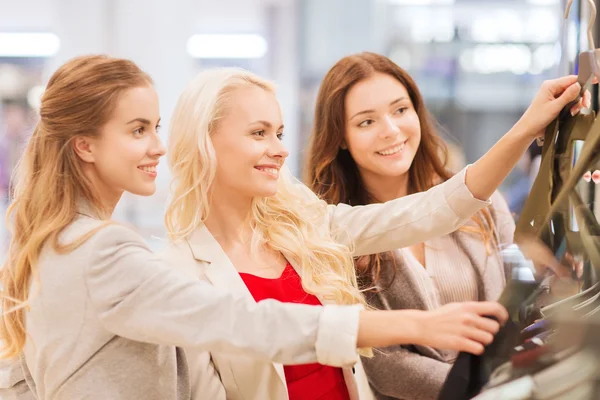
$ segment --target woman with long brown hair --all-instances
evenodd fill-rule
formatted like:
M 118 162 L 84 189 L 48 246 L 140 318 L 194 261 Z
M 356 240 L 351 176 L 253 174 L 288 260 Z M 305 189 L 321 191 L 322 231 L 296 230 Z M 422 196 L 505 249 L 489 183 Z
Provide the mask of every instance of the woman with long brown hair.
M 407 72 L 384 56 L 372 53 L 362 53 L 343 58 L 335 64 L 325 76 L 318 94 L 313 130 L 306 161 L 305 180 L 311 189 L 330 204 L 346 203 L 354 206 L 381 203 L 412 194 L 426 191 L 454 176 L 445 167 L 445 144 L 438 135 L 416 84 Z M 457 231 L 407 248 L 358 258 L 355 263 L 359 280 L 365 289 L 368 303 L 378 309 L 413 309 L 430 310 L 454 302 L 497 300 L 506 282 L 505 271 L 497 247 L 513 240 L 514 221 L 502 196 L 497 193 L 492 196 L 492 205 L 476 214 L 467 224 Z M 452 351 L 439 351 L 425 346 L 400 346 L 377 352 L 374 358 L 362 358 L 371 387 L 379 399 L 397 398 L 411 400 L 435 399 L 457 353 Z M 511 161 L 498 159 L 495 168 L 502 169 Z

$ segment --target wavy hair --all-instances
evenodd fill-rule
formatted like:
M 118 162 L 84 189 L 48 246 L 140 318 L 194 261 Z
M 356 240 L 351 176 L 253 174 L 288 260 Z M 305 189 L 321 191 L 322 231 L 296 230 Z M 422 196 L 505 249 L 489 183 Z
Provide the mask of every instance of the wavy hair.
M 165 217 L 165 222 L 171 240 L 175 241 L 186 237 L 201 225 L 210 213 L 211 189 L 215 176 L 217 155 L 210 139 L 221 119 L 227 116 L 229 101 L 239 88 L 254 86 L 275 94 L 274 85 L 245 70 L 234 68 L 222 68 L 202 72 L 188 86 L 179 99 L 172 118 L 168 143 L 168 160 L 173 176 L 170 196 Z M 356 274 L 350 249 L 332 239 L 331 232 L 324 228 L 327 218 L 327 205 L 305 186 L 293 178 L 287 168 L 282 168 L 277 193 L 273 196 L 253 199 L 250 222 L 253 231 L 252 250 L 259 244 L 280 252 L 301 268 L 301 278 L 303 287 L 307 292 L 338 304 L 365 304 L 362 294 L 358 289 Z
M 376 73 L 383 73 L 396 79 L 405 87 L 414 106 L 420 122 L 421 140 L 414 159 L 409 170 L 409 194 L 428 190 L 436 184 L 448 180 L 452 175 L 446 168 L 447 150 L 446 145 L 436 131 L 434 121 L 427 110 L 422 96 L 417 85 L 410 75 L 387 57 L 375 53 L 365 52 L 341 58 L 327 73 L 320 87 L 317 98 L 313 129 L 308 149 L 304 171 L 304 181 L 312 190 L 329 204 L 345 203 L 355 206 L 377 202 L 366 189 L 359 174 L 358 167 L 348 150 L 341 150 L 346 128 L 346 119 L 345 100 L 348 92 L 355 84 L 372 76 Z M 489 210 L 485 209 L 476 214 L 471 220 L 475 223 L 464 226 L 459 230 L 479 235 L 485 244 L 486 250 L 490 253 L 495 240 L 493 219 Z M 390 260 L 396 263 L 392 253 L 381 253 L 360 258 L 357 265 L 365 285 L 372 287 L 377 283 L 383 262 Z
M 6 214 L 6 222 L 12 235 L 9 246 L 7 259 L 0 273 L 2 289 L 2 317 L 0 321 L 0 340 L 2 347 L 0 358 L 15 358 L 22 350 L 26 340 L 26 332 L 24 311 L 30 297 L 30 280 L 38 278 L 36 267 L 43 247 L 48 243 L 59 253 L 69 252 L 78 247 L 105 225 L 105 223 L 68 244 L 59 243 L 59 235 L 76 217 L 79 201 L 84 200 L 102 215 L 102 209 L 99 199 L 91 184 L 84 174 L 72 142 L 77 136 L 97 136 L 101 128 L 109 119 L 120 95 L 128 89 L 152 84 L 151 78 L 130 61 L 102 56 L 86 56 L 73 59 L 61 66 L 51 77 L 41 100 L 40 117 L 14 174 L 15 185 L 11 203 Z

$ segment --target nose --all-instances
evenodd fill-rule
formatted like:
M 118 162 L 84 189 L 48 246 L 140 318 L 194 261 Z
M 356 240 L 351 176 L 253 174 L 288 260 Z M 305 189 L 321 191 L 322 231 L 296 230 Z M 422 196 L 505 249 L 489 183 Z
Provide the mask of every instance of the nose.
M 269 148 L 268 156 L 275 158 L 284 159 L 288 157 L 289 156 L 289 152 L 285 146 L 282 140 L 275 138 L 276 139 L 272 140 Z
M 395 136 L 400 133 L 400 130 L 396 122 L 391 116 L 387 115 L 386 115 L 384 119 L 384 122 L 381 134 L 384 138 L 387 138 Z
M 165 155 L 166 153 L 166 149 L 161 139 L 159 134 L 155 134 L 153 144 L 151 148 L 150 153 L 155 157 L 161 157 Z

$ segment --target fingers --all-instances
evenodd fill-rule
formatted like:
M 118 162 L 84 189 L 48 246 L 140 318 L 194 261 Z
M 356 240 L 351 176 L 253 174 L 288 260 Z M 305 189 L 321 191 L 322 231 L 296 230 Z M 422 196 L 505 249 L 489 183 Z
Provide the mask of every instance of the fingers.
M 492 338 L 500 329 L 500 323 L 494 319 L 488 318 L 486 317 L 476 316 L 469 322 L 471 326 L 481 331 L 489 334 Z M 484 344 L 492 343 L 490 338 L 490 342 Z
M 578 82 L 565 89 L 556 100 L 556 102 L 561 109 L 563 108 L 572 101 L 575 100 L 581 91 L 581 87 Z M 579 103 L 575 105 L 579 107 Z
M 490 317 L 496 319 L 500 324 L 504 325 L 509 317 L 507 310 L 500 304 L 496 302 L 473 302 L 469 303 L 465 303 L 465 307 L 467 307 L 467 310 L 481 316 Z
M 589 108 L 591 105 L 591 94 L 590 92 L 586 90 L 583 96 L 576 104 L 571 107 L 570 112 L 572 116 L 576 115 L 577 114 L 584 108 Z
M 544 272 L 546 268 L 550 269 L 556 274 L 560 276 L 565 276 L 565 272 L 564 269 L 560 263 L 555 257 L 552 251 L 542 242 L 537 238 L 531 237 L 529 238 L 520 240 L 518 245 L 525 257 L 531 260 L 536 268 L 536 272 L 540 274 Z
M 584 181 L 588 183 L 592 181 L 596 184 L 600 184 L 600 170 L 595 170 L 593 173 L 590 171 L 585 172 L 583 176 Z
M 559 95 L 569 88 L 573 86 L 577 81 L 578 76 L 574 75 L 569 75 L 563 77 L 551 80 L 545 81 L 544 85 L 555 97 Z M 581 89 L 579 86 L 579 90 Z
M 591 106 L 591 94 L 587 89 L 584 93 L 583 99 L 582 102 L 584 108 L 590 108 Z
M 465 337 L 459 337 L 455 339 L 455 340 L 452 346 L 451 345 L 452 349 L 463 352 L 471 353 L 472 354 L 479 355 L 483 354 L 484 350 L 485 350 L 485 346 L 478 342 L 473 340 L 471 340 Z
M 494 334 L 490 333 L 490 332 L 473 327 L 465 327 L 464 336 L 468 339 L 474 341 L 480 344 L 485 347 L 492 343 L 494 339 Z

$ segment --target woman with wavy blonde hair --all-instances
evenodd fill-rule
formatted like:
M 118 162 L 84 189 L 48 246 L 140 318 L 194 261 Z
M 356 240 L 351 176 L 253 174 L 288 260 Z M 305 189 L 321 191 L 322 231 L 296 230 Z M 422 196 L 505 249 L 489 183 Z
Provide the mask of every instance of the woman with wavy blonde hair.
M 182 93 L 172 118 L 168 147 L 173 179 L 165 220 L 172 242 L 165 255 L 188 273 L 229 291 L 250 304 L 268 299 L 306 304 L 365 304 L 364 299 L 358 287 L 353 257 L 383 252 L 412 245 L 456 230 L 490 202 L 478 200 L 489 198 L 528 146 L 578 91 L 575 78 L 570 77 L 548 83 L 544 88 L 566 93 L 557 99 L 540 94 L 520 123 L 474 165 L 428 191 L 369 206 L 328 205 L 290 175 L 284 164 L 288 153 L 281 141 L 284 130 L 280 108 L 272 84 L 245 70 L 226 68 L 202 72 Z M 317 363 L 292 366 L 215 352 L 208 354 L 189 350 L 187 356 L 190 362 L 195 398 L 201 398 L 216 369 L 229 399 L 357 399 L 358 392 L 351 368 L 329 368 Z M 476 304 L 494 304 L 470 302 L 459 305 L 448 305 L 431 312 L 406 311 L 406 316 L 429 316 L 437 323 L 409 344 L 419 345 L 431 341 L 451 327 L 461 330 L 480 318 L 455 315 L 458 310 L 466 310 Z M 334 346 L 356 338 L 347 332 L 339 330 L 335 341 L 323 345 Z M 449 341 L 431 346 L 443 349 L 454 347 Z
M 50 79 L 41 101 L 40 118 L 21 160 L 8 220 L 12 235 L 8 258 L 2 269 L 2 317 L 0 321 L 1 359 L 13 361 L 3 365 L 0 375 L 0 398 L 22 397 L 25 388 L 38 400 L 107 399 L 138 400 L 181 400 L 191 398 L 188 364 L 179 346 L 200 350 L 210 350 L 293 364 L 318 361 L 336 366 L 347 365 L 356 359 L 356 347 L 406 342 L 411 336 L 400 329 L 408 321 L 402 312 L 361 311 L 356 307 L 318 307 L 267 302 L 254 306 L 212 286 L 174 270 L 173 265 L 155 255 L 136 232 L 109 219 L 124 190 L 144 197 L 155 193 L 156 167 L 165 150 L 157 133 L 160 121 L 158 99 L 150 78 L 131 61 L 102 56 L 87 56 L 71 60 L 59 68 Z M 488 342 L 492 324 L 466 334 L 454 331 L 438 340 L 465 340 L 459 347 Z M 507 316 L 500 306 L 484 305 L 468 316 L 490 312 L 502 319 Z M 223 387 L 218 382 L 203 398 L 224 399 Z M 352 337 L 335 344 L 338 329 Z M 426 320 L 415 327 L 428 326 Z

